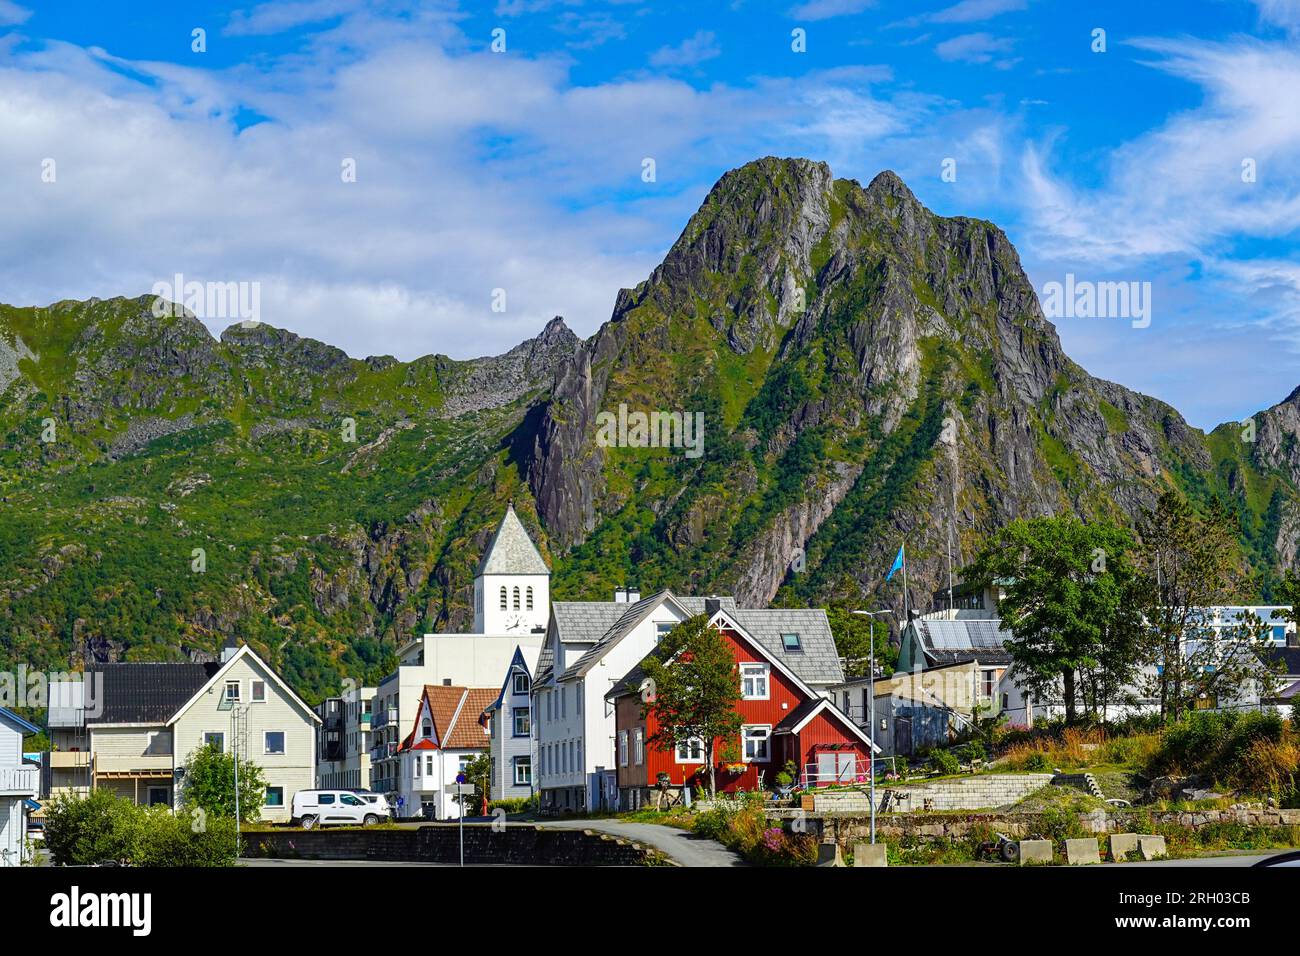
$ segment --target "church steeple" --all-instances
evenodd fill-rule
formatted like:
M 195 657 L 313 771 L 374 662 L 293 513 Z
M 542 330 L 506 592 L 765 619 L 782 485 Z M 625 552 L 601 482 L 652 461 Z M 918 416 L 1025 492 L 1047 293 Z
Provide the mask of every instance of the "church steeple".
M 493 634 L 522 634 L 545 628 L 549 617 L 549 569 L 514 509 L 511 500 L 481 559 L 475 577 L 475 632 Z

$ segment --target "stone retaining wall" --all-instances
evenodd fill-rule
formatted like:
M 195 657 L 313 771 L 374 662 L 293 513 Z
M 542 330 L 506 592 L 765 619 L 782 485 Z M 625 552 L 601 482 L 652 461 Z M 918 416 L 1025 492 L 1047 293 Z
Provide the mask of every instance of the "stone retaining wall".
M 1097 834 L 1151 831 L 1143 829 L 1149 825 L 1179 826 L 1190 829 L 1223 824 L 1232 824 L 1255 828 L 1287 826 L 1300 827 L 1300 809 L 1286 810 L 1260 807 L 1218 810 L 1172 811 L 1143 813 L 1129 810 L 1095 811 L 1079 815 L 1079 822 L 1086 831 Z M 889 842 L 907 837 L 959 839 L 966 837 L 977 826 L 983 825 L 1014 839 L 1034 837 L 1043 831 L 1043 815 L 1032 813 L 991 813 L 915 814 L 878 814 L 876 822 L 877 835 Z M 855 814 L 825 814 L 805 818 L 810 822 L 816 821 L 822 826 L 825 840 L 837 842 L 846 849 L 869 835 L 870 816 Z M 795 816 L 789 812 L 781 812 L 780 816 Z
M 1012 805 L 1052 782 L 1054 775 L 1050 773 L 1025 773 L 1021 774 L 987 774 L 922 783 L 893 785 L 884 788 L 878 783 L 876 789 L 878 805 L 884 803 L 886 790 L 890 793 L 888 808 L 901 812 L 965 810 L 977 810 Z M 870 800 L 868 790 L 854 790 L 817 792 L 813 796 L 813 811 L 819 813 L 870 812 Z
M 243 857 L 427 862 L 454 865 L 460 862 L 459 826 L 431 824 L 416 828 L 330 829 L 245 832 Z M 663 862 L 662 856 L 652 849 L 628 840 L 589 830 L 545 828 L 515 823 L 495 832 L 489 824 L 466 824 L 464 828 L 464 857 L 466 864 L 598 866 L 635 866 Z

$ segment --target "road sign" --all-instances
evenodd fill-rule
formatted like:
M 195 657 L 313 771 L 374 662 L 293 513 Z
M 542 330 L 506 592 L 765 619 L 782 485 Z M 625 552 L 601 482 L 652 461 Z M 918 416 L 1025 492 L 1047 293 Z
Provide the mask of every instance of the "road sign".
M 455 793 L 462 795 L 472 795 L 475 791 L 475 786 L 462 783 L 457 783 L 453 789 Z
M 462 785 L 466 783 L 466 778 L 464 773 L 460 771 L 457 775 L 455 779 L 457 784 Z

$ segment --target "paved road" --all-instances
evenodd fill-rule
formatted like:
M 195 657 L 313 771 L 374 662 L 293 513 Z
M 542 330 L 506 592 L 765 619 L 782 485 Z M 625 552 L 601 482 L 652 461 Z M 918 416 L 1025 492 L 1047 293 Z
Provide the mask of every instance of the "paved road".
M 1109 864 L 1120 867 L 1249 867 L 1261 861 L 1288 851 L 1279 850 L 1261 854 L 1253 852 L 1249 853 L 1227 853 L 1215 856 L 1149 861 Z
M 548 821 L 537 825 L 548 828 L 589 829 L 634 840 L 658 849 L 683 866 L 696 867 L 733 867 L 745 865 L 741 857 L 717 842 L 699 837 L 681 829 L 655 824 L 609 819 L 575 819 Z
M 445 864 L 404 861 L 338 860 L 278 859 L 254 858 L 241 858 L 237 865 L 258 868 L 307 867 L 421 867 L 440 866 Z

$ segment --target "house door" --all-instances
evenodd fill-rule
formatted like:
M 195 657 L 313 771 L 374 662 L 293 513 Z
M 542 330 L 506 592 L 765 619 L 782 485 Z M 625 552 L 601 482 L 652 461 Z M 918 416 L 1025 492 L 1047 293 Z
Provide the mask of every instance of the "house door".
M 901 756 L 910 756 L 912 752 L 912 729 L 910 716 L 898 716 L 895 721 L 894 754 Z

